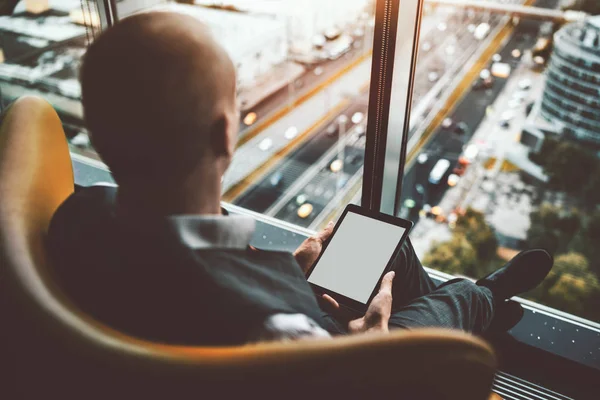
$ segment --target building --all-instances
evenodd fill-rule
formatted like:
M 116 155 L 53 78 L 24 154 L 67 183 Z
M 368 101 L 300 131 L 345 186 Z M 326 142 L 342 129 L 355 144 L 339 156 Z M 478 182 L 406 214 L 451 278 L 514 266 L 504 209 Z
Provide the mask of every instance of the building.
M 26 93 L 36 93 L 47 98 L 63 116 L 81 119 L 82 114 L 80 100 L 81 92 L 77 74 L 81 58 L 85 51 L 87 31 L 85 27 L 72 22 L 69 12 L 70 6 L 74 6 L 75 2 L 59 1 L 31 3 L 29 5 L 37 7 L 35 13 L 27 10 L 22 4 L 17 7 L 14 14 L 10 16 L 0 16 L 0 47 L 3 57 L 0 67 L 0 94 L 4 104 Z
M 208 6 L 214 5 L 232 8 L 253 15 L 269 15 L 285 23 L 290 44 L 295 53 L 306 53 L 312 49 L 315 39 L 331 33 L 339 32 L 356 23 L 361 17 L 373 4 L 373 0 L 243 0 L 196 0 L 195 4 Z M 373 16 L 366 16 L 367 19 Z
M 273 67 L 282 63 L 287 59 L 288 50 L 284 22 L 265 15 L 252 15 L 190 5 L 178 4 L 163 4 L 151 9 L 178 12 L 192 16 L 207 24 L 214 36 L 226 50 L 236 66 L 238 78 L 238 87 L 242 90 L 253 87 L 257 79 L 270 71 Z
M 592 17 L 585 21 L 569 24 L 557 32 L 554 37 L 554 49 L 547 70 L 546 86 L 542 100 L 537 109 L 540 121 L 534 124 L 533 129 L 529 129 L 535 136 L 536 130 L 545 134 L 555 134 L 600 148 L 600 17 Z

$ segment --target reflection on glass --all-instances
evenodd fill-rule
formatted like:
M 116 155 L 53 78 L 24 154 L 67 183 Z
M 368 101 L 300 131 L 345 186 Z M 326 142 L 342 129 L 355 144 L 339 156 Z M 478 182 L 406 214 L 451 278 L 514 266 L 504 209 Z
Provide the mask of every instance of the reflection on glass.
M 416 101 L 402 196 L 402 215 L 416 222 L 412 237 L 415 248 L 426 266 L 453 274 L 480 277 L 496 269 L 522 249 L 542 247 L 555 255 L 555 267 L 544 283 L 525 297 L 566 312 L 598 322 L 600 294 L 600 254 L 597 249 L 600 237 L 600 119 L 600 17 L 581 18 L 582 14 L 571 14 L 576 20 L 569 23 L 522 18 L 518 21 L 498 13 L 479 13 L 439 6 L 427 9 L 423 24 L 419 70 L 420 82 L 437 81 L 437 87 L 426 92 L 427 101 Z M 510 0 L 497 3 L 525 4 L 560 11 L 558 0 Z M 595 1 L 580 2 L 583 11 L 594 14 L 600 12 Z M 444 32 L 442 40 L 429 40 L 430 32 Z

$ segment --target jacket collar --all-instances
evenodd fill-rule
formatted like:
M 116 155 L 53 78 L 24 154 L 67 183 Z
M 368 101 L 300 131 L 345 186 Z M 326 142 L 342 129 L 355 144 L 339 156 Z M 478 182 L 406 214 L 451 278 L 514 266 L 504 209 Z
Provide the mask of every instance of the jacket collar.
M 167 217 L 167 222 L 174 230 L 184 244 L 188 247 L 194 249 L 246 249 L 254 233 L 255 227 L 255 223 L 254 219 L 244 216 L 202 215 L 204 216 L 186 215 L 175 215 Z

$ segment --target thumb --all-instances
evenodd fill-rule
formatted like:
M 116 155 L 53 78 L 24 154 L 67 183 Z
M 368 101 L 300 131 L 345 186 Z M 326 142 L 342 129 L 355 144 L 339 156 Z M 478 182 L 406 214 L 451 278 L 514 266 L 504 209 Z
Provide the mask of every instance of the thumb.
M 322 231 L 317 234 L 317 238 L 322 242 L 326 241 L 331 235 L 333 230 L 334 225 L 333 221 L 330 221 Z
M 384 276 L 381 283 L 379 293 L 386 293 L 391 294 L 392 292 L 392 288 L 393 280 L 395 276 L 395 271 L 391 271 L 384 275 Z

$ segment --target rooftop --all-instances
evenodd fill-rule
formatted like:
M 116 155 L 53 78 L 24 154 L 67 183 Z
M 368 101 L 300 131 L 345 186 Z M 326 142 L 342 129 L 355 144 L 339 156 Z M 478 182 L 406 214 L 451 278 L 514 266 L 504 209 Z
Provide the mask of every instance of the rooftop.
M 194 17 L 208 25 L 214 36 L 234 60 L 238 60 L 250 51 L 257 51 L 264 48 L 265 42 L 277 37 L 285 38 L 285 27 L 282 22 L 270 17 L 231 12 L 189 5 L 177 4 L 167 4 L 154 7 L 152 11 L 168 11 L 179 12 Z
M 600 15 L 598 16 L 596 16 L 588 18 L 587 23 L 593 27 L 600 31 Z

